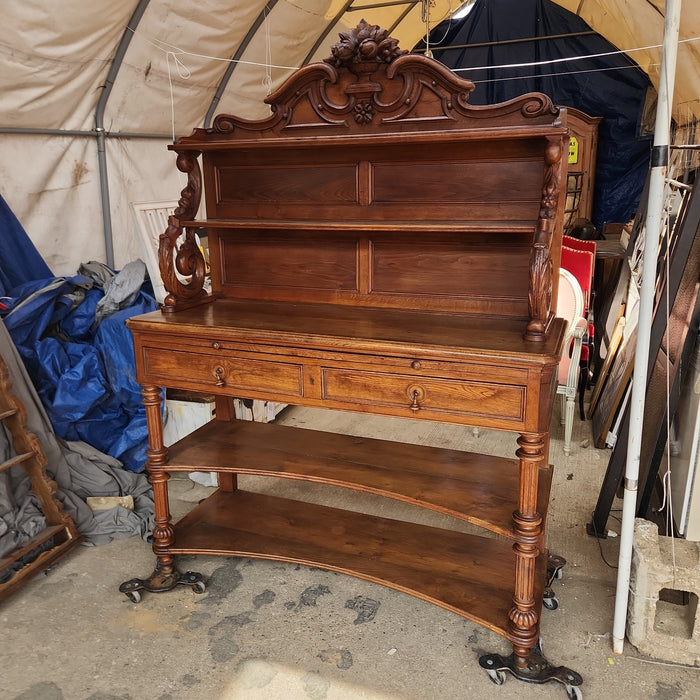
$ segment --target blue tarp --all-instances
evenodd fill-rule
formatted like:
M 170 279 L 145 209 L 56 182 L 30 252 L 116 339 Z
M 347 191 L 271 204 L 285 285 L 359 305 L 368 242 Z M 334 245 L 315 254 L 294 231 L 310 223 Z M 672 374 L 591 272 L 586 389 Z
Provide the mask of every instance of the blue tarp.
M 51 271 L 43 260 L 30 240 L 19 222 L 3 198 L 0 195 L 0 297 L 6 296 L 11 293 L 14 288 L 28 281 L 38 279 L 44 279 L 52 276 Z
M 103 318 L 96 311 L 105 294 L 104 280 L 117 279 L 114 272 L 93 262 L 81 269 L 83 273 L 69 278 L 54 277 L 7 206 L 3 201 L 0 210 L 0 277 L 4 322 L 36 388 L 57 435 L 69 441 L 81 440 L 121 461 L 127 470 L 138 472 L 144 469 L 147 438 L 145 410 L 141 402 L 140 386 L 136 383 L 133 343 L 125 324 L 127 318 L 157 308 L 149 282 L 142 282 L 145 271 L 144 263 L 130 264 L 132 273 L 143 270 L 132 294 L 120 301 L 122 307 Z
M 477 84 L 469 99 L 470 104 L 479 105 L 502 102 L 532 91 L 545 93 L 558 105 L 574 107 L 592 116 L 603 117 L 600 124 L 594 197 L 593 222 L 600 230 L 605 222 L 625 223 L 630 220 L 637 209 L 649 166 L 652 136 L 640 136 L 640 124 L 650 81 L 641 69 L 600 35 L 593 32 L 581 18 L 548 0 L 478 0 L 471 11 L 463 20 L 448 20 L 438 25 L 430 34 L 431 49 L 435 58 Z M 500 69 L 492 67 L 516 64 L 534 64 L 552 60 L 558 63 Z M 469 71 L 470 67 L 490 67 L 486 70 Z M 451 45 L 461 47 L 447 50 L 439 47 Z M 577 57 L 593 55 L 598 57 L 583 59 Z M 537 37 L 559 37 L 538 40 Z M 423 42 L 416 48 L 425 48 Z

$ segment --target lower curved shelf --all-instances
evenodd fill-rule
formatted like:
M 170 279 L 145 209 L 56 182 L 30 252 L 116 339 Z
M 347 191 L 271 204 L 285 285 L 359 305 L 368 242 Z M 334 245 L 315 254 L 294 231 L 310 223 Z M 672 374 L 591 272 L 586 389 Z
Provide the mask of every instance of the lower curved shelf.
M 173 554 L 204 554 L 237 556 L 293 562 L 337 571 L 387 586 L 445 608 L 508 638 L 508 612 L 512 606 L 515 571 L 515 555 L 510 541 L 400 521 L 272 496 L 238 490 L 230 492 L 218 490 L 197 506 L 175 525 L 175 543 L 168 550 Z M 547 556 L 545 551 L 537 559 L 535 599 L 539 616 L 545 581 Z

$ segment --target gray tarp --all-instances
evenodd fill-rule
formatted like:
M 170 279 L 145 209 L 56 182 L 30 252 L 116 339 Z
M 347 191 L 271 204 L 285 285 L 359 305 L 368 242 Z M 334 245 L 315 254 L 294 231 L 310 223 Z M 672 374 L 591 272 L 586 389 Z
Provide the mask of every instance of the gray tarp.
M 152 529 L 154 506 L 151 488 L 145 476 L 122 469 L 120 462 L 82 442 L 68 442 L 60 439 L 54 434 L 51 424 L 4 324 L 0 321 L 0 353 L 9 370 L 14 393 L 25 406 L 27 413 L 27 428 L 37 435 L 48 460 L 48 474 L 58 483 L 57 496 L 73 520 L 88 545 L 104 544 L 114 539 L 138 535 L 147 540 Z M 27 539 L 44 525 L 36 511 L 36 502 L 20 467 L 14 467 L 0 474 L 0 556 Z M 109 510 L 93 512 L 84 500 L 91 496 L 120 496 L 131 495 L 134 500 L 134 511 L 118 506 Z M 11 452 L 12 448 L 4 431 L 0 431 L 0 457 Z

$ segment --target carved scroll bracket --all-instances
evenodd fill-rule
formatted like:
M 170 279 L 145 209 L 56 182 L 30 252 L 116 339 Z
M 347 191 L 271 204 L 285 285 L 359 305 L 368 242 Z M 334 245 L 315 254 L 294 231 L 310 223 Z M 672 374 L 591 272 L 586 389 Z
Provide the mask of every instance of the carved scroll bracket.
M 545 174 L 538 220 L 533 240 L 530 259 L 530 274 L 528 302 L 530 319 L 525 334 L 527 340 L 540 341 L 544 339 L 550 322 L 553 317 L 552 306 L 552 298 L 553 268 L 551 256 L 551 242 L 559 199 L 561 184 L 561 164 L 563 148 L 560 141 L 551 140 L 545 150 Z
M 177 166 L 180 171 L 187 174 L 187 184 L 181 193 L 177 208 L 169 218 L 168 227 L 159 240 L 159 265 L 162 281 L 168 293 L 164 301 L 163 312 L 171 312 L 210 301 L 212 297 L 203 289 L 206 276 L 206 264 L 195 238 L 195 231 L 191 228 L 183 228 L 181 222 L 195 219 L 201 199 L 202 185 L 201 171 L 198 162 L 199 152 L 183 151 L 178 154 Z

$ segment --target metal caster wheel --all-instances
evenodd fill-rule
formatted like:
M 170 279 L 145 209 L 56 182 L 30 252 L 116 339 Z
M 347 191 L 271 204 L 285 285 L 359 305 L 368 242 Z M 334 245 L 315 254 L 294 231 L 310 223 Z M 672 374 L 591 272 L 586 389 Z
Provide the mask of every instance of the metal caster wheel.
M 126 595 L 132 603 L 137 604 L 141 601 L 141 594 L 136 590 L 132 591 L 128 591 L 125 593 Z
M 197 583 L 192 586 L 192 590 L 197 594 L 201 594 L 205 592 L 206 588 L 206 587 L 203 581 L 198 581 Z
M 505 671 L 499 668 L 496 662 L 497 657 L 494 655 L 486 655 L 479 660 L 481 667 L 485 669 L 491 681 L 496 685 L 502 685 L 506 679 Z
M 503 684 L 506 679 L 506 675 L 504 671 L 498 670 L 492 670 L 488 669 L 487 673 L 490 679 L 494 684 L 499 686 Z
M 569 700 L 583 700 L 583 695 L 581 690 L 578 686 L 566 685 L 565 687 Z
M 563 579 L 563 569 L 566 564 L 566 560 L 562 557 L 554 555 L 549 555 L 547 566 L 547 585 L 550 585 L 554 579 Z
M 551 597 L 544 597 L 542 603 L 543 601 L 543 606 L 549 610 L 556 610 L 558 607 L 558 600 L 553 596 Z

